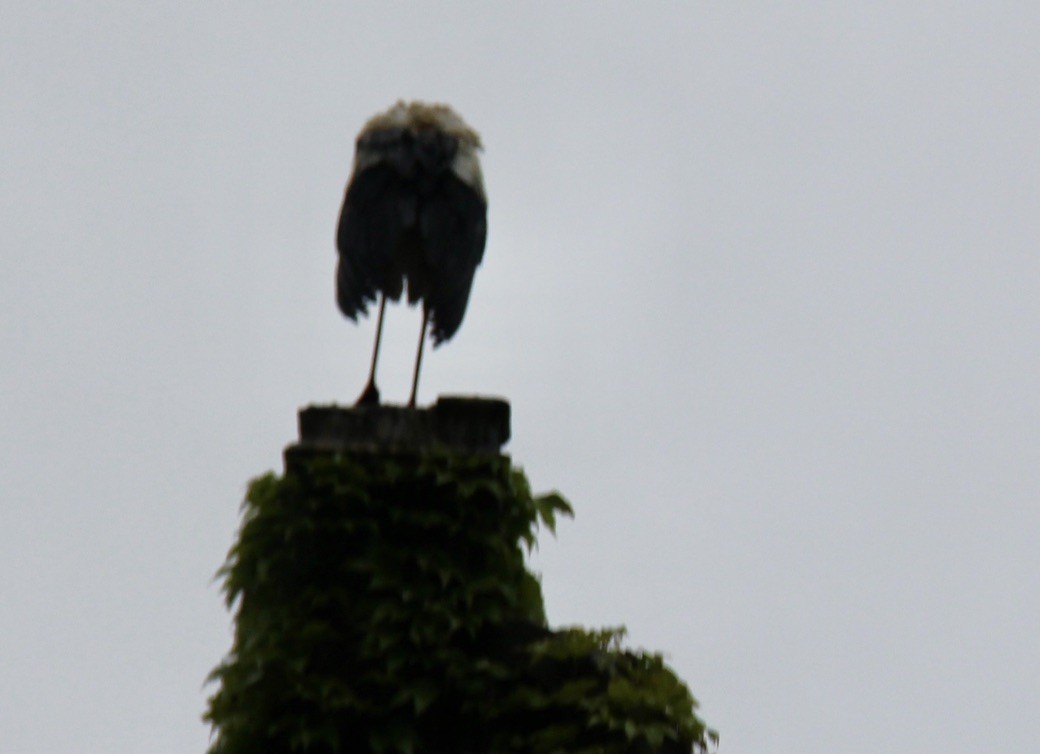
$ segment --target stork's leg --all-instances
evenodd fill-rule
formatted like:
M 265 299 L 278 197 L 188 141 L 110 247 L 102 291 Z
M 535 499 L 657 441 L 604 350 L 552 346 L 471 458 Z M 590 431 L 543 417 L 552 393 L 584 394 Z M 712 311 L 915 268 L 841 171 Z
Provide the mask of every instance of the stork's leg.
M 428 321 L 428 310 L 424 301 L 422 327 L 420 334 L 413 378 L 412 389 L 408 405 L 409 407 L 414 408 L 416 404 L 417 390 L 420 369 Z
M 380 398 L 379 392 L 375 383 L 376 368 L 379 354 L 382 327 L 386 301 L 385 292 L 381 295 L 373 354 L 368 382 L 363 392 L 357 401 L 355 405 L 359 406 L 366 405 L 378 405 Z

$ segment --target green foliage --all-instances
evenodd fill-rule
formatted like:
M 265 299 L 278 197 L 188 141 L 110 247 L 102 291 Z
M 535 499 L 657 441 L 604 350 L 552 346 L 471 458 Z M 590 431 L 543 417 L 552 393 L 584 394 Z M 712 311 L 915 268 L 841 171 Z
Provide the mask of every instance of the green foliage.
M 229 607 L 236 609 L 236 634 L 231 654 L 210 675 L 219 685 L 206 716 L 216 732 L 210 754 L 498 752 L 686 752 L 705 749 L 714 736 L 696 716 L 694 698 L 657 655 L 622 651 L 619 631 L 548 630 L 540 586 L 524 564 L 524 549 L 533 547 L 538 526 L 554 531 L 557 515 L 572 515 L 570 505 L 556 493 L 534 497 L 524 475 L 503 457 L 357 455 L 311 460 L 281 478 L 270 474 L 253 481 L 244 504 L 240 535 L 220 573 Z

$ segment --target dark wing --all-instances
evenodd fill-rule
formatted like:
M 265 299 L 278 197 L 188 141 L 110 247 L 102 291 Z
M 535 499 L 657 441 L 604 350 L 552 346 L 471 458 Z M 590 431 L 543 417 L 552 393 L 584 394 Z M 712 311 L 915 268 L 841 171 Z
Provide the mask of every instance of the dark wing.
M 460 326 L 466 309 L 475 271 L 483 256 L 487 233 L 486 202 L 476 191 L 452 173 L 447 173 L 435 193 L 424 202 L 419 220 L 420 233 L 425 251 L 426 268 L 429 272 L 425 300 L 432 321 L 432 336 L 435 345 L 451 338 Z
M 396 251 L 407 229 L 415 224 L 416 204 L 415 194 L 390 166 L 378 163 L 355 174 L 347 188 L 337 231 L 339 262 L 337 274 L 337 302 L 342 312 L 351 319 L 356 319 L 358 313 L 367 313 L 367 303 L 375 300 L 380 291 L 392 299 L 398 299 L 402 289 L 402 274 L 397 264 Z

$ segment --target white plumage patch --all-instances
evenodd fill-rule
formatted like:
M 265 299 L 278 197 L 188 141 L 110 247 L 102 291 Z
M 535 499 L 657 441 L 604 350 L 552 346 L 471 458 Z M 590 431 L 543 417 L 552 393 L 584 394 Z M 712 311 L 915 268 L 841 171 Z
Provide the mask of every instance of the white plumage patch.
M 399 129 L 411 131 L 416 134 L 425 129 L 435 129 L 457 140 L 458 150 L 451 166 L 452 171 L 486 202 L 486 193 L 478 153 L 482 146 L 479 134 L 472 128 L 449 106 L 442 104 L 429 104 L 415 101 L 407 102 L 400 100 L 389 109 L 370 118 L 361 129 L 358 138 L 358 145 L 352 174 L 356 174 L 384 158 L 380 151 L 366 149 L 363 145 L 366 136 L 382 131 Z

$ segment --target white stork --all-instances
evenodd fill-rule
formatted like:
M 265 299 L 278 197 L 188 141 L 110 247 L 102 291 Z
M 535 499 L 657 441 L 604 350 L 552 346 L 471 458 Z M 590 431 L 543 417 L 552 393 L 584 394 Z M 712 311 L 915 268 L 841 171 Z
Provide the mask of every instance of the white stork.
M 367 314 L 367 306 L 379 296 L 379 312 L 369 380 L 356 404 L 379 404 L 375 377 L 386 298 L 398 301 L 407 283 L 407 303 L 423 302 L 423 316 L 409 405 L 414 408 L 427 323 L 435 346 L 451 338 L 463 320 L 476 268 L 483 257 L 487 228 L 487 201 L 477 152 L 482 148 L 478 134 L 447 105 L 402 101 L 367 122 L 358 135 L 353 170 L 347 186 L 338 228 L 337 302 L 344 315 L 355 321 L 359 313 Z

